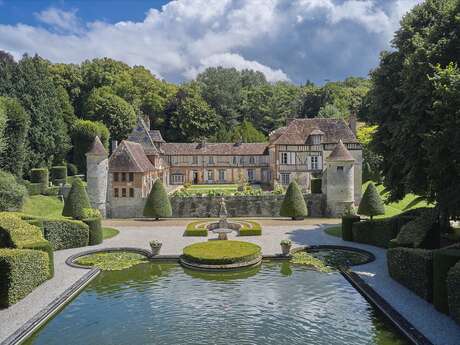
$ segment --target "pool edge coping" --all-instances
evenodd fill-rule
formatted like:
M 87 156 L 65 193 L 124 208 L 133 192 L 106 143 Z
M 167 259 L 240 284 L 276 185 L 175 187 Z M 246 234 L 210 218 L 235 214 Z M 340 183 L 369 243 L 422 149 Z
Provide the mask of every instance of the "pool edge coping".
M 86 274 L 79 279 L 43 309 L 35 315 L 4 340 L 0 345 L 17 345 L 21 344 L 39 328 L 61 310 L 87 286 L 101 271 L 99 268 L 90 267 L 77 264 L 75 260 L 80 257 L 101 252 L 127 251 L 137 253 L 146 256 L 149 261 L 166 261 L 170 260 L 179 262 L 181 255 L 152 255 L 151 251 L 145 249 L 133 247 L 112 247 L 83 251 L 70 256 L 66 259 L 65 263 L 71 267 L 81 269 L 90 270 Z M 414 345 L 433 345 L 433 343 L 395 309 L 379 294 L 356 273 L 350 269 L 338 268 L 341 274 L 357 292 L 361 294 L 366 300 L 381 312 L 402 335 Z M 337 245 L 315 245 L 313 246 L 304 246 L 293 248 L 290 253 L 311 248 L 319 249 L 324 248 L 330 249 L 334 248 L 341 249 L 348 249 L 365 252 L 372 256 L 371 262 L 375 260 L 375 255 L 369 251 L 357 248 Z M 287 260 L 291 258 L 291 255 L 274 254 L 276 255 L 262 255 L 262 260 L 266 259 L 275 260 Z

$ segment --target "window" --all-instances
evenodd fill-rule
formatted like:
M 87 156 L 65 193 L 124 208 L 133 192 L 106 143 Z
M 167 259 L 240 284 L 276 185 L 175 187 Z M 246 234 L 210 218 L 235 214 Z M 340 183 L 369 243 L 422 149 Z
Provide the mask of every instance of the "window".
M 213 170 L 209 170 L 207 171 L 208 181 L 212 181 L 213 179 Z
M 113 180 L 114 182 L 118 182 L 119 180 L 119 174 L 120 173 L 117 172 L 113 173 Z
M 319 145 L 321 142 L 321 136 L 319 135 L 313 135 L 312 137 L 312 141 L 313 145 Z
M 194 165 L 198 164 L 198 156 L 193 156 L 193 164 L 196 164 Z
M 250 156 L 249 161 L 250 164 L 254 164 L 255 162 L 255 157 L 254 156 Z
M 209 156 L 208 159 L 208 163 L 210 164 L 214 164 L 214 157 L 213 156 Z
M 240 164 L 244 164 L 244 156 L 241 156 L 240 159 Z
M 282 152 L 281 155 L 281 164 L 288 164 L 288 153 L 286 152 Z
M 281 183 L 284 185 L 289 185 L 290 181 L 290 173 L 281 173 Z
M 134 196 L 134 188 L 129 188 L 129 197 L 133 198 Z
M 124 172 L 122 173 L 121 174 L 121 181 L 124 181 L 122 182 L 126 181 L 126 173 Z
M 338 172 L 343 172 L 344 168 L 343 166 L 338 166 L 337 169 Z
M 132 172 L 131 171 L 128 175 L 128 180 L 129 182 L 133 182 L 134 180 L 134 173 Z
M 237 157 L 235 156 L 233 156 L 233 164 L 236 165 L 237 163 Z
M 119 190 L 120 189 L 116 188 L 114 190 L 114 197 L 117 198 L 119 197 Z
M 253 181 L 254 179 L 254 169 L 248 169 L 247 174 L 248 172 L 248 181 Z
M 171 183 L 174 184 L 182 184 L 184 181 L 184 175 L 182 174 L 172 174 L 171 177 Z
M 318 156 L 312 156 L 311 159 L 311 169 L 314 170 L 318 170 L 319 168 Z
M 127 188 L 122 188 L 122 197 L 126 197 L 127 196 L 126 189 Z
M 225 182 L 225 170 L 221 169 L 223 170 L 219 170 L 219 181 L 223 182 L 224 180 Z

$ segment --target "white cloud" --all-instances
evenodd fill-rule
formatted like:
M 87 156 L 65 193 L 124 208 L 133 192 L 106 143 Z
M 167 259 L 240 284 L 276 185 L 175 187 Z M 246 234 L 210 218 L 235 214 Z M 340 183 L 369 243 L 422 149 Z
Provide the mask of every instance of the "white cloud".
M 66 31 L 74 33 L 79 33 L 82 29 L 78 17 L 76 16 L 77 10 L 68 11 L 64 11 L 56 8 L 51 7 L 51 8 L 35 14 L 36 18 L 42 22 L 49 25 L 53 28 L 59 31 Z
M 264 72 L 270 81 L 290 79 L 299 83 L 309 79 L 321 82 L 325 79 L 341 79 L 348 75 L 364 75 L 377 63 L 380 50 L 388 48 L 390 39 L 403 13 L 420 0 L 361 0 L 218 0 L 177 0 L 164 5 L 161 10 L 151 9 L 141 22 L 125 21 L 112 24 L 103 22 L 83 23 L 77 16 L 76 10 L 67 12 L 53 8 L 40 12 L 37 16 L 48 28 L 25 25 L 0 25 L 0 49 L 7 50 L 17 57 L 25 53 L 36 53 L 55 62 L 80 62 L 86 59 L 105 56 L 121 60 L 132 65 L 141 64 L 151 69 L 153 73 L 174 81 L 191 78 L 208 66 L 222 65 L 239 69 L 251 68 Z

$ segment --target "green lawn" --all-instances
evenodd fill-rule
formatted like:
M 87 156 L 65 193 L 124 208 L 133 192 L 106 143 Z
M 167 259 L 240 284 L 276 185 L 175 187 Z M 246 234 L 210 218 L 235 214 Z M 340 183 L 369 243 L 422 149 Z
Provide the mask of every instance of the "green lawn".
M 33 216 L 40 217 L 44 217 L 56 219 L 57 218 L 64 218 L 62 215 L 63 203 L 60 199 L 54 196 L 34 195 L 36 196 L 30 196 L 26 201 L 23 207 L 22 212 Z
M 103 238 L 104 240 L 112 238 L 118 235 L 119 234 L 119 230 L 114 228 L 107 227 L 103 227 Z
M 186 189 L 187 191 L 188 192 L 196 194 L 197 193 L 205 194 L 212 190 L 212 191 L 221 192 L 228 194 L 233 193 L 237 191 L 238 185 L 234 184 L 206 184 L 202 185 L 192 185 Z

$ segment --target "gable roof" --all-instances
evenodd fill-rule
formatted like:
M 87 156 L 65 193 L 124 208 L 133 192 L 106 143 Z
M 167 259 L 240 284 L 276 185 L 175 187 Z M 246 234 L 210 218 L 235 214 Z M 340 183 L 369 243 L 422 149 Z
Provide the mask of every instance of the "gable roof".
M 107 156 L 108 154 L 98 136 L 96 136 L 92 144 L 92 146 L 90 150 L 85 154 L 87 155 L 92 155 L 103 156 Z
M 125 172 L 142 172 L 151 171 L 155 169 L 154 167 L 146 155 L 143 148 L 141 144 L 128 141 L 124 139 L 117 148 L 112 154 L 109 161 L 109 171 Z
M 157 143 L 165 143 L 165 141 L 162 137 L 161 132 L 158 130 L 150 130 L 150 135 L 153 141 L 153 142 Z
M 340 139 L 338 143 L 335 147 L 331 153 L 327 158 L 328 161 L 353 161 L 355 160 L 350 153 L 341 140 Z
M 338 143 L 340 139 L 345 143 L 359 143 L 353 132 L 348 125 L 343 119 L 313 118 L 311 119 L 303 118 L 301 119 L 295 119 L 290 122 L 288 126 L 278 129 L 270 135 L 270 143 L 274 144 L 291 145 L 304 145 L 312 133 L 314 135 L 321 132 L 325 133 L 321 143 Z
M 138 116 L 137 123 L 135 127 L 128 137 L 128 141 L 129 141 L 141 144 L 144 150 L 147 155 L 159 155 L 159 152 L 150 134 L 150 132 L 141 116 Z
M 239 144 L 233 143 L 207 143 L 204 145 L 201 143 L 165 143 L 161 145 L 163 150 L 166 155 L 261 155 L 266 154 L 267 147 L 267 143 L 243 143 Z

